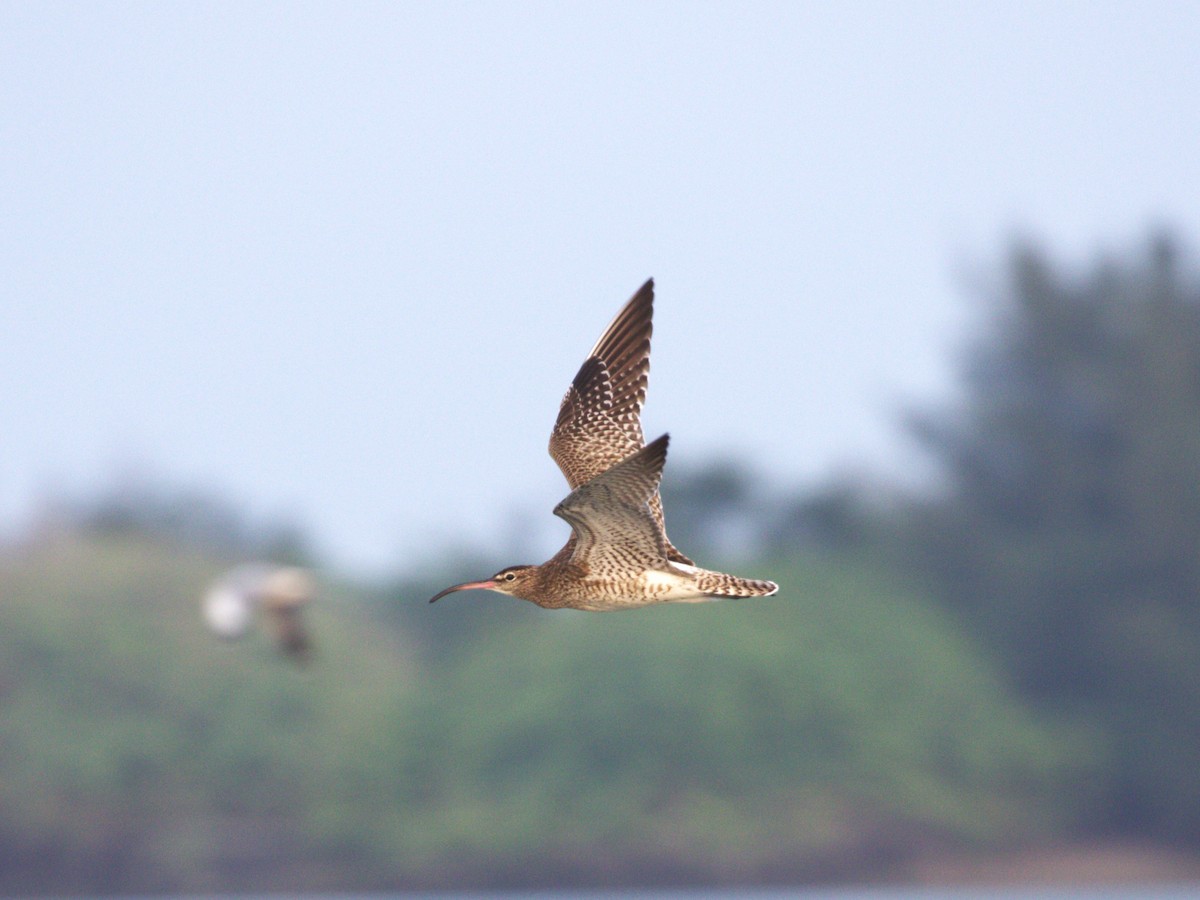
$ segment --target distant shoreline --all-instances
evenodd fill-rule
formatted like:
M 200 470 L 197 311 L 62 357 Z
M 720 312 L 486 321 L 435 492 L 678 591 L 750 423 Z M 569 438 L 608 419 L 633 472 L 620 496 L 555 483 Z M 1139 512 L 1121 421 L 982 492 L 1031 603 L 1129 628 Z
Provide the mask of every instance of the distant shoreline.
M 901 881 L 915 885 L 945 887 L 986 885 L 1106 886 L 1129 884 L 1163 884 L 1200 882 L 1200 855 L 1149 843 L 1097 842 L 1031 849 L 973 854 L 937 853 L 917 858 L 905 867 L 908 871 Z

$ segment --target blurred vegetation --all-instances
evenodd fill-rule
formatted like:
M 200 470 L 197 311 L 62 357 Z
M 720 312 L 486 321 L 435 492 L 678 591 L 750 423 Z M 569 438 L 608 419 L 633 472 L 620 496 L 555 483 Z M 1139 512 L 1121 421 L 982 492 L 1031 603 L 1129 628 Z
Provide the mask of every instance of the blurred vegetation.
M 1089 721 L 1100 727 L 1113 758 L 1100 827 L 1128 834 L 1175 839 L 1200 848 L 1200 282 L 1171 237 L 1154 236 L 1140 253 L 1101 259 L 1081 272 L 1055 265 L 1036 246 L 1017 246 L 990 299 L 990 324 L 967 359 L 959 408 L 914 417 L 914 429 L 941 463 L 945 478 L 941 492 L 908 510 L 900 525 L 905 560 L 979 639 L 996 651 L 1026 698 L 1058 716 Z
M 1041 723 L 1016 702 L 996 671 L 929 605 L 850 565 L 789 563 L 763 567 L 788 587 L 780 598 L 610 615 L 549 613 L 511 599 L 476 594 L 430 609 L 425 590 L 371 599 L 329 583 L 311 621 L 319 655 L 303 670 L 278 657 L 265 633 L 228 645 L 202 631 L 197 599 L 226 563 L 147 536 L 90 534 L 47 536 L 4 554 L 0 575 L 0 885 L 5 892 L 278 890 L 667 881 L 728 881 L 855 871 L 901 860 L 927 841 L 1006 842 L 1071 821 L 1091 760 L 1083 733 Z M 446 630 L 414 637 L 404 621 L 444 618 Z
M 1173 840 L 1196 849 L 1200 823 L 1200 288 L 1170 241 L 1156 238 L 1146 252 L 1070 272 L 1030 246 L 1016 247 L 989 297 L 988 316 L 967 361 L 957 406 L 912 416 L 911 428 L 939 462 L 941 478 L 919 494 L 848 478 L 789 494 L 732 461 L 669 470 L 663 493 L 673 539 L 692 556 L 783 584 L 778 597 L 604 615 L 544 611 L 524 602 L 477 592 L 427 606 L 434 590 L 512 560 L 450 558 L 382 587 L 327 579 L 310 617 L 317 658 L 306 669 L 288 665 L 260 632 L 231 645 L 204 632 L 198 606 L 206 586 L 232 563 L 250 558 L 312 562 L 304 535 L 283 525 L 255 525 L 212 496 L 140 488 L 73 505 L 0 553 L 0 893 L 197 892 L 755 882 L 894 875 L 930 848 L 993 849 L 1106 834 Z
M 693 607 L 665 606 L 626 615 L 549 614 L 524 605 L 511 623 L 445 658 L 437 671 L 438 688 L 424 693 L 422 732 L 432 736 L 423 781 L 435 786 L 435 796 L 464 802 L 434 804 L 432 829 L 491 874 L 510 870 L 512 880 L 693 880 L 735 882 L 836 871 L 861 874 L 886 867 L 928 841 L 979 845 L 1016 841 L 1071 819 L 1090 768 L 1085 735 L 1038 722 L 1014 700 L 995 671 L 931 607 L 858 568 L 814 561 L 765 566 L 763 573 L 788 586 L 780 597 Z M 465 619 L 508 600 L 464 596 L 451 616 Z
M 379 816 L 392 817 L 393 799 L 401 789 L 388 756 L 387 719 L 410 702 L 413 669 L 394 635 L 378 635 L 333 585 L 323 607 L 312 610 L 313 627 L 320 635 L 321 663 L 301 672 L 282 664 L 265 633 L 238 645 L 219 642 L 203 629 L 198 600 L 222 562 L 148 536 L 58 534 L 6 552 L 0 566 L 0 888 L 7 892 L 118 892 L 219 888 L 230 878 L 299 868 L 293 877 L 320 886 L 321 860 L 337 856 L 343 866 L 372 849 L 360 839 L 363 826 Z

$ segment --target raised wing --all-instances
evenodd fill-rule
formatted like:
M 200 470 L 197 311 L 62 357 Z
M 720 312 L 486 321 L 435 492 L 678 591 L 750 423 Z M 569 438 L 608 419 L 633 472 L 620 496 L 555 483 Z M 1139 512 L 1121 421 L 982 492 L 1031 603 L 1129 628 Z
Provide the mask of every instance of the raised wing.
M 573 539 L 570 545 L 570 561 L 587 569 L 590 574 L 609 577 L 638 574 L 649 568 L 660 568 L 665 566 L 669 545 L 659 521 L 650 509 L 650 499 L 655 497 L 665 461 L 669 437 L 664 435 L 574 490 L 553 511 L 572 525 Z
M 647 390 L 653 307 L 653 280 L 648 280 L 614 318 L 581 367 L 563 399 L 550 440 L 549 450 L 573 490 L 640 449 L 644 442 L 639 413 Z
M 549 444 L 549 452 L 564 474 L 571 488 L 575 489 L 595 478 L 642 448 L 645 442 L 639 416 L 647 392 L 653 309 L 653 279 L 649 279 L 633 296 L 616 316 L 592 349 L 563 398 Z M 656 490 L 649 502 L 651 513 L 666 539 L 661 500 Z M 691 564 L 691 560 L 674 548 L 667 540 L 667 555 L 674 561 Z

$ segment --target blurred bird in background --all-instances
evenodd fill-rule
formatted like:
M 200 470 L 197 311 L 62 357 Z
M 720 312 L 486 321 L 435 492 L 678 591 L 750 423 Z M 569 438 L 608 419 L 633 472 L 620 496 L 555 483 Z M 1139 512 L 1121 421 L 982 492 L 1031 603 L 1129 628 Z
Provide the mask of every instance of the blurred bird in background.
M 202 605 L 205 621 L 212 632 L 225 639 L 239 639 L 247 633 L 260 610 L 265 617 L 281 652 L 301 665 L 310 660 L 312 652 L 311 640 L 304 625 L 302 610 L 316 595 L 315 581 L 306 569 L 262 563 L 249 563 L 235 567 L 219 578 L 206 593 Z

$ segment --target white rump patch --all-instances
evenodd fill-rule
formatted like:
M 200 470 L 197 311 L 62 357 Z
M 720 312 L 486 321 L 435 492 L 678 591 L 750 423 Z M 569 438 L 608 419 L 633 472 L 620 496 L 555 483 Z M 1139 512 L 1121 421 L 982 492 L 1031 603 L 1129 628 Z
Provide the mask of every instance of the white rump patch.
M 697 590 L 691 573 L 701 571 L 696 567 L 671 562 L 667 565 L 676 571 L 649 570 L 644 573 L 645 584 L 652 589 L 666 587 L 665 591 L 656 595 L 658 599 L 679 602 L 703 602 L 715 599 Z

